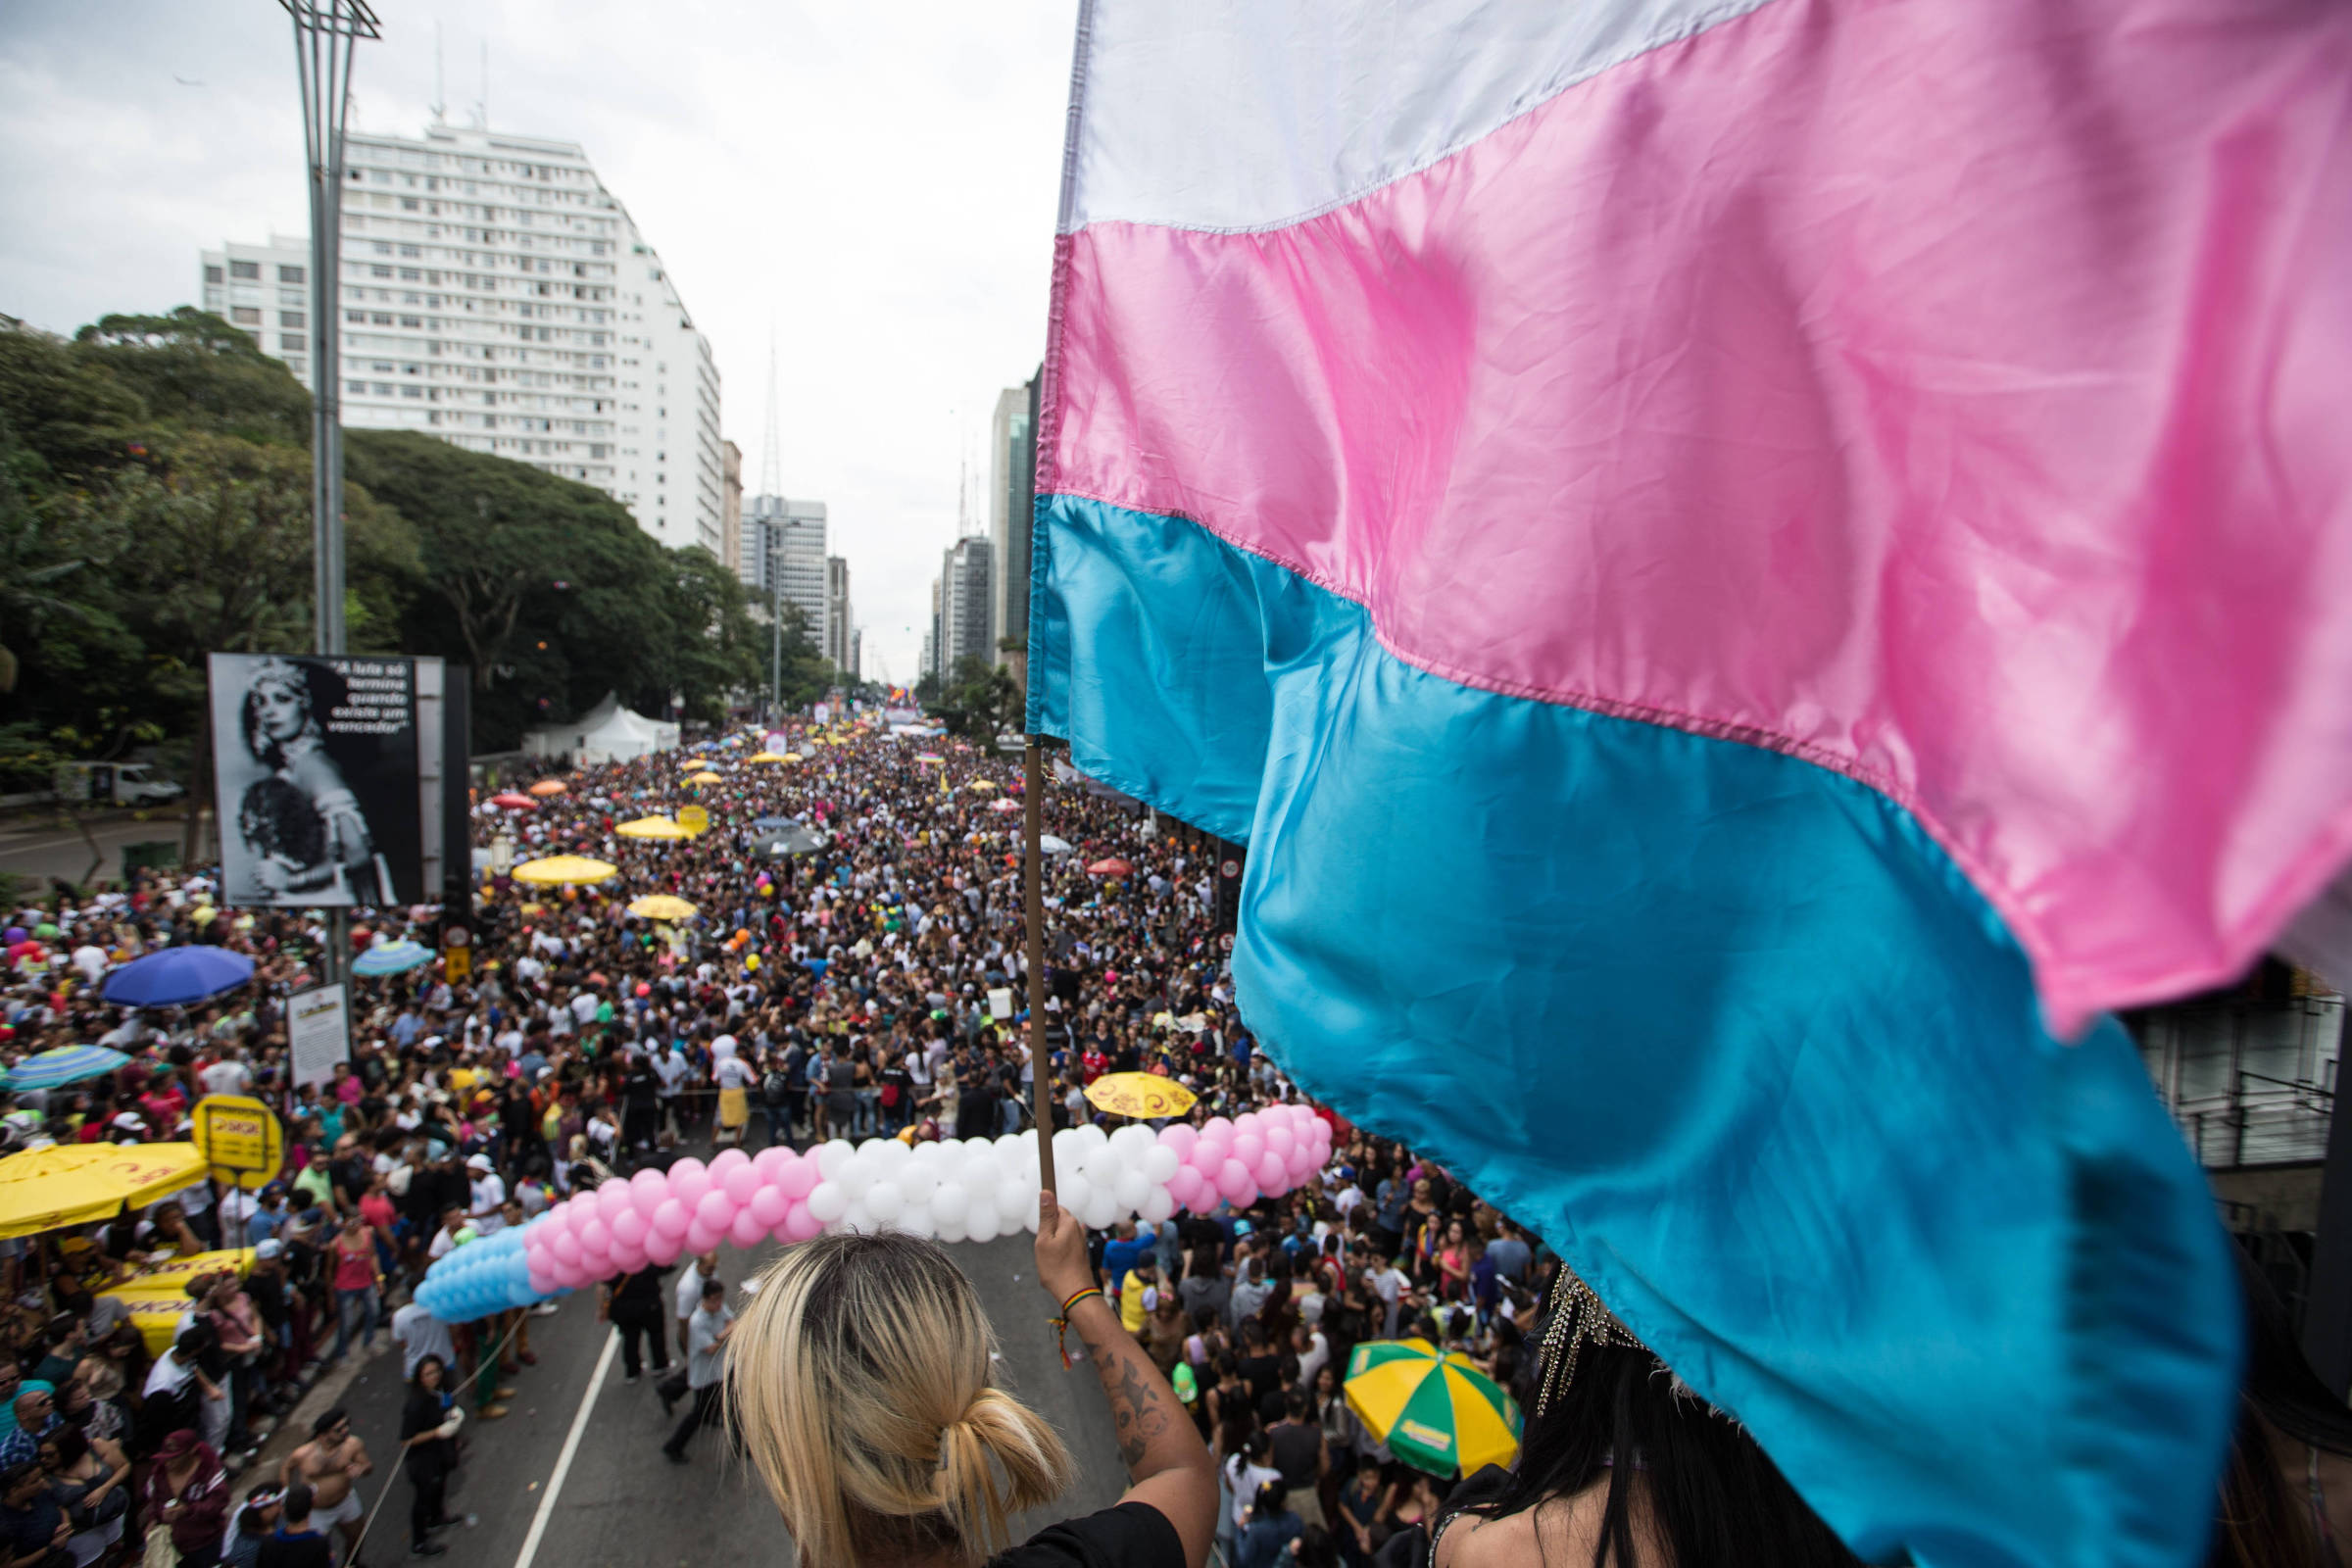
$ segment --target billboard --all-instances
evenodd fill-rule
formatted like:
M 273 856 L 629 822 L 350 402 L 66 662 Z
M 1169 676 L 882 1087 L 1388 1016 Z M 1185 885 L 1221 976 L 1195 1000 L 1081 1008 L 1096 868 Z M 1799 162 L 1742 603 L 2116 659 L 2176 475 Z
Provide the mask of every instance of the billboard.
M 386 658 L 214 654 L 210 656 L 213 747 L 224 901 L 235 905 L 308 907 L 424 903 L 417 683 L 414 661 Z
M 331 1079 L 335 1064 L 349 1060 L 348 1005 L 345 987 L 340 984 L 321 985 L 294 994 L 288 1001 L 288 1039 L 293 1078 L 295 1085 L 323 1085 Z

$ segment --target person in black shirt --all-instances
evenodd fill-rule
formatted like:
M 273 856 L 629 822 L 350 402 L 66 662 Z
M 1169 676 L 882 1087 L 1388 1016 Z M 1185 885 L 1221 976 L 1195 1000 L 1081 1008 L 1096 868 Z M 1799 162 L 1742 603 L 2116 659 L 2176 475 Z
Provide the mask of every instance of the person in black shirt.
M 332 1568 L 332 1550 L 326 1534 L 312 1527 L 313 1490 L 298 1481 L 284 1490 L 278 1530 L 262 1541 L 257 1558 L 257 1568 Z
M 73 1561 L 65 1546 L 73 1528 L 39 1460 L 27 1460 L 0 1475 L 0 1568 L 65 1568 Z
M 662 1282 L 670 1266 L 651 1263 L 645 1268 L 604 1283 L 600 1289 L 599 1321 L 610 1320 L 620 1333 L 625 1382 L 634 1384 L 641 1376 L 641 1340 L 651 1342 L 654 1372 L 662 1373 L 669 1369 L 663 1307 L 665 1293 Z
M 439 1556 L 447 1548 L 431 1541 L 430 1532 L 454 1521 L 445 1514 L 447 1482 L 457 1463 L 457 1441 L 447 1434 L 453 1400 L 446 1388 L 447 1368 L 437 1354 L 427 1354 L 419 1360 L 404 1406 L 400 1436 L 406 1473 L 414 1489 L 411 1516 L 412 1554 L 421 1557 Z

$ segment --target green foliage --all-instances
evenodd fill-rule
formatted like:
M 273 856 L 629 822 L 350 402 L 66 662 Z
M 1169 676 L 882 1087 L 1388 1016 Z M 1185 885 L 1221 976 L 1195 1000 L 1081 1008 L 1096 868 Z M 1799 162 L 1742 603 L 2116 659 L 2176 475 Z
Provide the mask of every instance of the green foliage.
M 932 706 L 953 734 L 992 744 L 996 734 L 1020 728 L 1023 718 L 1022 697 L 1008 670 L 971 654 L 958 659 L 946 687 Z
M 196 757 L 203 737 L 204 653 L 312 646 L 310 396 L 283 367 L 221 318 L 184 307 L 164 316 L 105 316 L 71 341 L 0 330 L 0 772 L 14 756 L 115 757 L 136 743 Z M 511 748 L 528 724 L 573 717 L 612 692 L 644 712 L 717 720 L 727 705 L 765 688 L 770 645 L 734 577 L 705 550 L 665 551 L 607 495 L 517 463 L 464 451 L 419 433 L 346 431 L 346 618 L 353 651 L 441 656 L 472 667 L 476 749 Z M 787 682 L 814 697 L 827 673 L 797 628 L 787 653 Z

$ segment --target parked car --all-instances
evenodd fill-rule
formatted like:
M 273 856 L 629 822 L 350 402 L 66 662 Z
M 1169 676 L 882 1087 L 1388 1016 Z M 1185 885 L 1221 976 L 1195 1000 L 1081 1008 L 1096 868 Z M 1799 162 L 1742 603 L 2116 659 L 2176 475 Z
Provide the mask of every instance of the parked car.
M 125 806 L 145 806 L 174 802 L 186 794 L 183 785 L 161 774 L 152 764 L 137 762 L 74 761 L 60 764 L 55 774 L 55 787 L 61 803 Z

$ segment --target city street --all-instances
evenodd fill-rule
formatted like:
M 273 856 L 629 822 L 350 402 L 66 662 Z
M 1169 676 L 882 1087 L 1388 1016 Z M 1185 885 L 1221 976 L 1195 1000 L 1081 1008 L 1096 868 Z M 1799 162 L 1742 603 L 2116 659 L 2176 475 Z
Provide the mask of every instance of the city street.
M 657 1449 L 669 1431 L 650 1373 L 634 1386 L 624 1383 L 616 1338 L 596 1320 L 593 1295 L 583 1292 L 564 1298 L 559 1315 L 530 1319 L 531 1344 L 540 1360 L 512 1381 L 520 1391 L 505 1420 L 466 1423 L 467 1454 L 452 1494 L 451 1511 L 477 1515 L 477 1528 L 445 1531 L 447 1568 L 644 1568 L 648 1565 L 780 1564 L 790 1560 L 777 1516 L 755 1475 L 714 1433 L 697 1435 L 686 1466 L 671 1465 Z M 1025 1234 L 985 1244 L 957 1244 L 948 1249 L 977 1284 L 1001 1342 L 1007 1387 L 1051 1421 L 1072 1449 L 1080 1478 L 1054 1515 L 1023 1520 L 1023 1536 L 1054 1518 L 1090 1511 L 1113 1503 L 1125 1484 L 1108 1414 L 1090 1365 L 1061 1368 L 1047 1320 L 1052 1308 L 1034 1282 L 1030 1238 Z M 410 1487 L 394 1467 L 402 1397 L 396 1358 L 375 1360 L 346 1396 L 355 1426 L 380 1468 L 362 1488 L 371 1507 L 383 1487 L 392 1492 L 368 1541 L 363 1560 L 380 1565 L 406 1555 Z M 773 1255 L 772 1247 L 755 1255 L 722 1250 L 722 1275 L 734 1286 Z
M 0 821 L 0 871 L 45 881 L 56 876 L 78 883 L 87 878 L 120 878 L 124 846 L 147 841 L 180 842 L 184 824 L 176 806 L 145 811 L 141 816 L 126 809 L 107 810 L 90 818 L 88 839 L 57 810 L 30 810 Z M 102 857 L 96 871 L 91 870 L 91 842 L 94 838 Z

